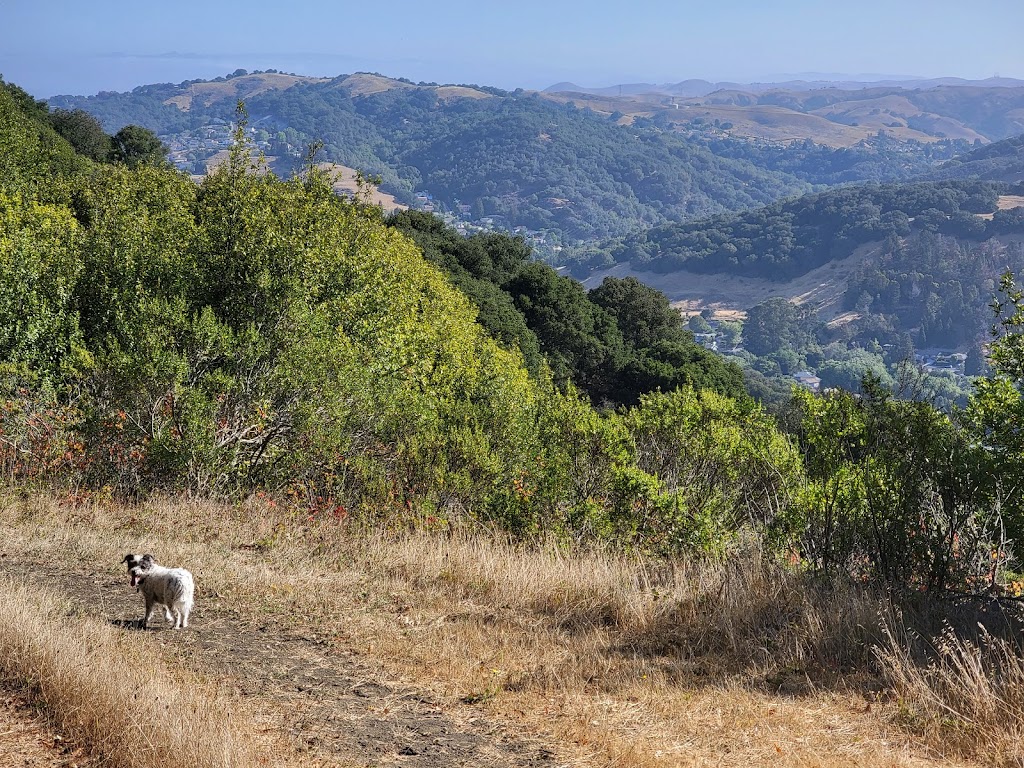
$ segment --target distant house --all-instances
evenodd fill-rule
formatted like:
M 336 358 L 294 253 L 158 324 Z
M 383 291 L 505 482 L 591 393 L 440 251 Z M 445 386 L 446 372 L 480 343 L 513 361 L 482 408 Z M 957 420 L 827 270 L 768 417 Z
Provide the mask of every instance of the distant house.
M 793 379 L 801 386 L 813 392 L 818 392 L 820 389 L 821 379 L 809 371 L 802 371 L 793 375 Z
M 718 351 L 717 335 L 713 332 L 709 333 L 695 333 L 693 334 L 695 341 L 707 349 L 714 351 Z
M 963 375 L 967 356 L 963 353 L 938 350 L 921 353 L 915 353 L 915 360 L 923 371 L 933 373 L 952 373 L 958 375 Z

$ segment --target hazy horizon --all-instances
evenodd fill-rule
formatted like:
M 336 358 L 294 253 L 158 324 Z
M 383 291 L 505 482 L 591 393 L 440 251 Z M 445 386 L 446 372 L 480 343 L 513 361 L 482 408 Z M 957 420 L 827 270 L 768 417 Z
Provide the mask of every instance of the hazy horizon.
M 898 4 L 873 0 L 842 8 L 807 0 L 780 0 L 770 6 L 750 0 L 735 0 L 727 9 L 658 0 L 630 4 L 518 2 L 483 6 L 460 0 L 435 8 L 406 0 L 396 0 L 384 8 L 323 0 L 305 0 L 265 11 L 235 0 L 213 4 L 184 0 L 174 5 L 125 7 L 110 0 L 97 0 L 87 5 L 30 3 L 25 0 L 0 0 L 0 75 L 42 99 L 61 94 L 90 95 L 104 90 L 123 91 L 148 83 L 208 79 L 237 70 L 278 70 L 325 77 L 365 70 L 418 81 L 475 83 L 506 88 L 542 89 L 564 80 L 592 88 L 631 83 L 668 84 L 690 79 L 746 83 L 810 78 L 863 80 L 956 77 L 977 81 L 997 75 L 1024 80 L 1024 48 L 1017 37 L 1024 24 L 1024 3 L 993 0 L 970 5 L 942 1 L 906 0 Z M 860 73 L 913 73 L 866 76 Z

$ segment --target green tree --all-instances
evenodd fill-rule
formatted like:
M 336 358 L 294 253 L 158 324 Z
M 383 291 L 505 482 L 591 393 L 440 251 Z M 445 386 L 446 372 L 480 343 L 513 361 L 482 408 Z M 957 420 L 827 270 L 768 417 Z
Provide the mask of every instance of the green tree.
M 57 109 L 49 114 L 49 123 L 57 133 L 70 143 L 76 152 L 94 161 L 105 162 L 109 159 L 111 152 L 111 137 L 106 134 L 98 120 L 83 109 L 70 110 Z
M 644 284 L 631 276 L 622 279 L 609 277 L 588 293 L 591 301 L 612 315 L 625 341 L 635 348 L 648 347 L 661 340 L 692 341 L 692 337 L 684 331 L 682 318 L 678 310 L 671 307 L 667 297 L 660 291 Z
M 992 583 L 994 564 L 1005 563 L 999 511 L 979 490 L 971 470 L 977 459 L 977 448 L 967 433 L 927 403 L 895 400 L 876 378 L 867 377 L 860 396 L 837 390 L 821 396 L 797 389 L 795 397 L 803 416 L 800 437 L 808 479 L 790 518 L 804 557 L 815 569 L 853 573 L 861 577 L 880 579 L 899 589 L 921 589 L 938 593 L 951 588 L 980 591 Z
M 993 303 L 996 320 L 989 349 L 989 374 L 974 381 L 975 392 L 970 399 L 966 416 L 976 438 L 984 450 L 982 463 L 976 480 L 1002 509 L 1007 531 L 1011 538 L 1018 541 L 1024 538 L 1024 506 L 1019 489 L 1024 487 L 1024 436 L 1020 428 L 1024 414 L 1024 294 L 1011 273 L 1006 273 L 1000 281 L 1001 298 Z
M 795 336 L 798 314 L 796 307 L 785 298 L 778 297 L 767 300 L 749 309 L 747 313 L 747 318 L 743 326 L 744 347 L 753 354 L 763 356 L 793 343 Z
M 700 315 L 695 315 L 690 317 L 686 324 L 689 330 L 695 333 L 708 333 L 712 332 L 712 327 L 705 318 Z
M 852 392 L 858 392 L 864 378 L 869 375 L 877 378 L 887 387 L 893 387 L 893 380 L 880 356 L 863 350 L 855 350 L 843 354 L 842 357 L 826 360 L 818 366 L 817 371 L 823 388 L 837 388 Z
M 167 162 L 168 149 L 151 130 L 135 125 L 123 126 L 113 137 L 111 157 L 117 162 L 121 162 L 132 167 L 142 164 L 157 165 Z

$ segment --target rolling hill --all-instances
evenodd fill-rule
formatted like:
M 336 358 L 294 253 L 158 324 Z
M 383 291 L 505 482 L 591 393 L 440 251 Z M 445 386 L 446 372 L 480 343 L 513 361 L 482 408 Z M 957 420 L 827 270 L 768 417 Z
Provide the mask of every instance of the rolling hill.
M 252 128 L 268 154 L 298 160 L 308 143 L 323 141 L 323 159 L 382 177 L 382 189 L 404 204 L 430 200 L 429 209 L 455 211 L 474 222 L 506 229 L 521 227 L 541 233 L 540 243 L 594 239 L 626 232 L 638 226 L 756 206 L 809 188 L 806 183 L 784 172 L 761 170 L 747 160 L 718 157 L 704 146 L 656 129 L 625 128 L 598 114 L 531 93 L 512 93 L 484 87 L 419 84 L 363 73 L 325 80 L 256 72 L 205 82 L 140 86 L 129 93 L 102 93 L 88 98 L 56 97 L 51 107 L 89 110 L 111 131 L 126 123 L 140 124 L 162 135 L 182 162 L 201 169 L 206 149 L 222 148 L 228 132 L 220 127 L 233 119 L 238 98 L 244 98 Z
M 468 229 L 519 230 L 545 259 L 559 263 L 563 247 L 624 235 L 641 228 L 753 208 L 824 186 L 847 182 L 906 180 L 1015 124 L 1013 111 L 1024 88 L 875 89 L 868 91 L 720 91 L 692 99 L 644 93 L 644 87 L 623 88 L 624 95 L 509 91 L 474 85 L 437 85 L 362 73 L 323 79 L 272 72 L 238 73 L 215 80 L 143 85 L 130 92 L 52 98 L 51 107 L 88 110 L 111 132 L 130 122 L 155 130 L 170 145 L 178 165 L 203 174 L 209 157 L 230 143 L 230 127 L 239 98 L 245 101 L 254 140 L 283 167 L 300 165 L 306 146 L 322 141 L 321 159 L 380 177 L 382 190 L 401 204 L 447 214 Z M 917 100 L 935 102 L 925 117 Z M 881 129 L 878 124 L 898 119 L 901 126 Z M 933 91 L 950 91 L 939 100 Z
M 834 325 L 825 338 L 855 345 L 897 343 L 905 335 L 920 346 L 977 350 L 991 323 L 991 301 L 1004 271 L 1024 271 L 1024 186 L 997 182 L 959 180 L 902 184 L 869 184 L 844 187 L 773 204 L 757 210 L 716 216 L 706 220 L 651 228 L 591 252 L 577 273 L 591 286 L 608 277 L 639 279 L 665 293 L 676 306 L 687 311 L 741 312 L 773 298 L 783 298 L 806 307 L 810 314 Z M 1014 140 L 984 148 L 967 165 L 1013 156 Z
M 934 142 L 941 139 L 985 143 L 1024 133 L 1024 82 L 1000 81 L 1001 85 L 947 84 L 919 87 L 867 85 L 860 87 L 797 88 L 790 84 L 760 88 L 724 83 L 702 88 L 691 82 L 680 88 L 624 86 L 620 93 L 616 88 L 575 90 L 571 83 L 559 84 L 545 93 L 548 97 L 564 103 L 569 101 L 616 117 L 621 123 L 642 119 L 658 119 L 673 130 L 753 140 L 784 142 L 808 140 L 831 147 L 850 147 L 881 134 L 905 142 Z

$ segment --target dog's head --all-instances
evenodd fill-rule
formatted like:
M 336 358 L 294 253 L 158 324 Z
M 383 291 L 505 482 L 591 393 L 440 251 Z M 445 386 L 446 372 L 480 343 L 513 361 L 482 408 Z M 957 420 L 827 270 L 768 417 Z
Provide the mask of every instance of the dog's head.
M 130 553 L 121 560 L 122 564 L 126 564 L 129 571 L 137 567 L 147 569 L 157 562 L 152 555 L 147 553 L 142 555 Z
M 130 553 L 123 558 L 122 563 L 127 565 L 129 577 L 130 586 L 138 590 L 145 578 L 145 574 L 156 564 L 155 558 L 149 553 L 141 555 Z

